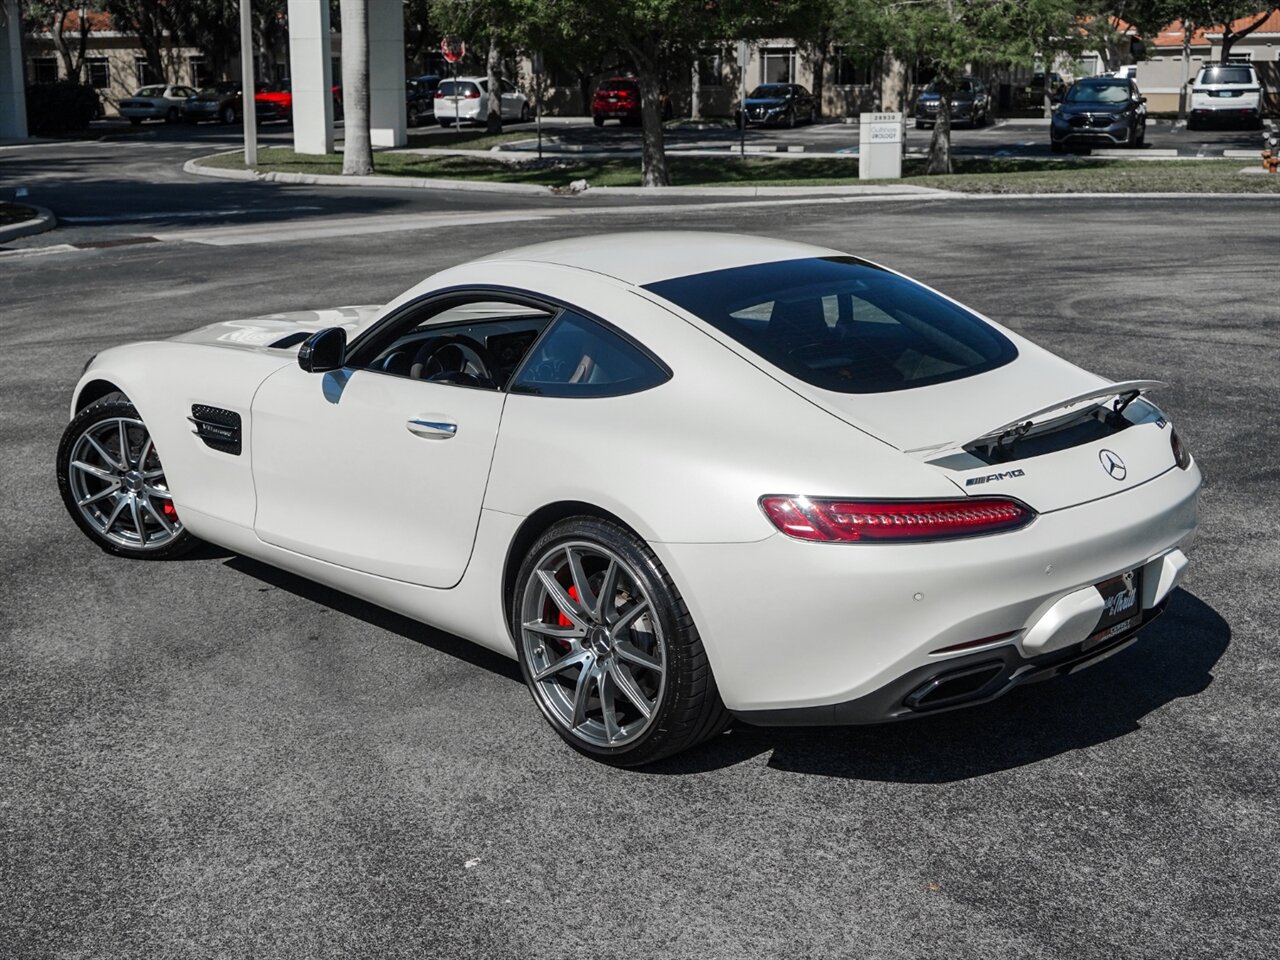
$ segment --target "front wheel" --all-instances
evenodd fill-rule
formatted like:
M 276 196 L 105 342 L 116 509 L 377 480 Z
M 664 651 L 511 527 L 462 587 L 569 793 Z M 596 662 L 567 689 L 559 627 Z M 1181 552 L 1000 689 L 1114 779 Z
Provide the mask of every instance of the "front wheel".
M 237 118 L 237 114 L 234 106 L 228 105 L 223 110 L 221 120 L 224 125 L 229 125 L 235 123 Z
M 725 729 L 730 718 L 721 701 L 697 630 L 675 584 L 649 546 L 619 524 L 593 517 L 575 517 L 554 525 L 531 547 L 518 574 L 509 616 L 523 675 L 540 710 L 556 732 L 576 750 L 617 766 L 638 766 L 687 749 Z
M 519 122 L 528 122 L 531 118 L 531 112 L 527 102 L 521 105 L 519 117 Z
M 136 559 L 167 559 L 187 553 L 197 541 L 185 530 L 175 508 L 158 452 L 148 430 L 134 406 L 124 398 L 100 400 L 81 411 L 65 429 L 57 453 L 56 471 L 59 489 L 68 512 L 79 528 L 106 552 Z

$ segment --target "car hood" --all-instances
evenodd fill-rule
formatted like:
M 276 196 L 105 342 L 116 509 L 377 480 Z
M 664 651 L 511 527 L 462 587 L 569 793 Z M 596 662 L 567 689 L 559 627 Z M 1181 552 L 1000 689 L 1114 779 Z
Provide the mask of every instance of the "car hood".
M 292 334 L 302 333 L 310 334 L 325 328 L 339 326 L 346 330 L 349 337 L 366 328 L 382 310 L 381 305 L 357 305 L 318 310 L 306 310 L 265 315 L 246 319 L 215 323 L 172 338 L 177 341 L 243 349 L 264 350 Z M 301 341 L 297 340 L 280 349 L 295 350 Z

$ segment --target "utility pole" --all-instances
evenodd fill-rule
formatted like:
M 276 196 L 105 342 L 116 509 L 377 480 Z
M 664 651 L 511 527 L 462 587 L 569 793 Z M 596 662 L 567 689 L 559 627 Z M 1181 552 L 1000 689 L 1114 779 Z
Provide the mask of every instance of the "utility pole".
M 251 10 L 251 0 L 240 0 L 240 50 L 242 85 L 242 117 L 244 136 L 245 167 L 252 168 L 257 166 L 256 94 Z

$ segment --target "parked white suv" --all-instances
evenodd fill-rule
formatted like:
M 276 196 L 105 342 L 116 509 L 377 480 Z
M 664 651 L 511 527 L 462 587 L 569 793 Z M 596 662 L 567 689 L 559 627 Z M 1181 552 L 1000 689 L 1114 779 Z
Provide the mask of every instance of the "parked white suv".
M 484 123 L 488 112 L 487 78 L 483 77 L 462 77 L 455 79 L 448 79 L 440 81 L 434 96 L 434 114 L 438 123 L 443 126 L 473 122 Z M 526 97 L 509 81 L 501 78 L 501 113 L 503 120 L 530 120 L 530 108 Z
M 1191 105 L 1187 121 L 1187 129 L 1196 129 L 1208 122 L 1242 121 L 1255 128 L 1262 127 L 1262 87 L 1256 68 L 1247 63 L 1213 64 L 1203 66 L 1191 86 Z

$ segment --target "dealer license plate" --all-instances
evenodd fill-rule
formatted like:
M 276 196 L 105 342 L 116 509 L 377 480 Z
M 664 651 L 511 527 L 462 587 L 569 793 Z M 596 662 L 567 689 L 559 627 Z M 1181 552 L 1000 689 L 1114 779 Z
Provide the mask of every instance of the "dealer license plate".
M 1141 567 L 1097 584 L 1096 588 L 1101 595 L 1104 603 L 1103 611 L 1095 628 L 1085 645 L 1091 646 L 1129 630 L 1140 622 L 1142 611 L 1140 598 L 1141 588 Z

